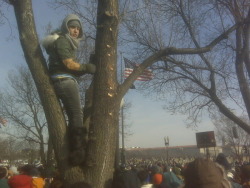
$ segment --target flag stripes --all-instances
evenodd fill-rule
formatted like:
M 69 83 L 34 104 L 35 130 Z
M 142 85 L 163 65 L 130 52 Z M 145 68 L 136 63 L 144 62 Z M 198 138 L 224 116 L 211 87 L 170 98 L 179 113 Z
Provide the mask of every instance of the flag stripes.
M 124 77 L 127 78 L 133 71 L 136 66 L 138 66 L 137 64 L 131 61 L 124 57 L 125 66 Z M 152 70 L 148 69 L 145 69 L 143 73 L 138 77 L 137 78 L 136 80 L 141 81 L 148 81 L 153 79 L 153 75 Z

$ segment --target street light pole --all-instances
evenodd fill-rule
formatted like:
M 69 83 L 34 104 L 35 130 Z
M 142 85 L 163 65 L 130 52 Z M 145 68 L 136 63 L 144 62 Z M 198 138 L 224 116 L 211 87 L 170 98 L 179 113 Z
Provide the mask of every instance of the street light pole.
M 123 110 L 124 112 L 124 108 L 122 105 L 121 110 L 121 121 L 122 135 L 122 143 L 121 158 L 121 164 L 124 165 L 125 165 L 125 150 L 124 135 L 124 117 Z
M 168 151 L 169 141 L 169 137 L 167 136 L 168 137 L 165 136 L 164 138 L 165 148 L 167 156 L 167 162 L 169 165 L 169 158 Z
M 120 151 L 120 143 L 119 145 L 120 141 L 119 142 L 120 138 L 120 123 L 118 124 L 117 133 L 117 139 L 116 148 L 116 152 L 115 167 L 118 169 L 120 165 L 120 160 L 122 165 L 125 164 L 125 154 L 124 133 L 124 119 L 123 115 L 124 102 L 123 98 L 120 105 L 120 113 L 121 127 L 121 131 L 122 135 L 121 139 L 122 143 L 122 148 Z
M 124 100 L 122 99 L 120 108 L 121 110 L 121 129 L 122 133 L 121 137 L 122 135 L 121 139 L 122 143 L 121 156 L 121 162 L 122 166 L 125 166 L 126 161 L 125 158 L 125 149 L 124 134 Z M 121 76 L 121 84 L 123 81 L 123 68 L 122 64 L 123 58 L 122 52 L 120 52 L 121 56 L 121 74 L 120 72 Z

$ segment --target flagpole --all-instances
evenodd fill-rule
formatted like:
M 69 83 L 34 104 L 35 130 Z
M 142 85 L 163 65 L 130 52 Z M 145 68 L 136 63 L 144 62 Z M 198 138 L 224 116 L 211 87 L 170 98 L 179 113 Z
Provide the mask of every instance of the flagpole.
M 122 137 L 121 141 L 122 139 L 122 143 L 121 158 L 121 162 L 122 166 L 125 166 L 126 162 L 125 155 L 125 149 L 124 134 L 124 105 L 122 105 L 121 108 L 121 125 Z M 123 59 L 122 52 L 120 52 L 121 56 L 121 70 L 120 68 L 121 72 L 121 84 L 123 81 Z
M 124 135 L 124 106 L 121 101 L 120 111 L 121 121 L 121 134 L 122 147 L 120 151 L 120 127 L 118 123 L 117 134 L 116 152 L 115 166 L 117 170 L 118 169 L 120 168 L 120 160 L 122 166 L 125 166 L 125 152 Z M 121 56 L 121 66 L 120 70 L 121 72 L 120 81 L 120 85 L 123 81 L 123 66 L 122 68 L 123 63 L 123 59 L 122 52 L 120 52 Z

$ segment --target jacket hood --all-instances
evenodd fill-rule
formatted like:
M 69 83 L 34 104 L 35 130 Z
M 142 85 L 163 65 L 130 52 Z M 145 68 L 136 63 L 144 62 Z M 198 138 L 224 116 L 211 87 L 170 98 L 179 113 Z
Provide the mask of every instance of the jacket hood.
M 79 22 L 80 26 L 81 26 L 78 38 L 82 38 L 83 36 L 83 27 L 81 22 L 78 16 L 74 14 L 69 14 L 69 15 L 65 17 L 62 23 L 61 28 L 62 33 L 67 34 L 69 33 L 69 30 L 67 25 L 69 21 L 74 20 L 80 21 Z

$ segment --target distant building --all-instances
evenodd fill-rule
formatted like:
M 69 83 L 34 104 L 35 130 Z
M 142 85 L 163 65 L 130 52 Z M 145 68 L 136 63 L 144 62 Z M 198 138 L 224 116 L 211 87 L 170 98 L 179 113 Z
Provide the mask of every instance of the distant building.
M 130 148 L 126 148 L 126 153 L 125 151 L 126 159 L 137 158 L 155 158 L 166 159 L 167 157 L 172 158 L 191 158 L 202 157 L 207 156 L 207 151 L 209 152 L 208 153 L 211 158 L 215 158 L 219 153 L 224 153 L 227 157 L 232 158 L 234 158 L 234 153 L 231 147 L 229 146 L 221 146 L 211 147 L 207 150 L 204 148 L 197 148 L 197 145 L 189 145 L 185 146 L 181 146 L 167 147 L 147 148 L 134 148 L 136 147 Z

